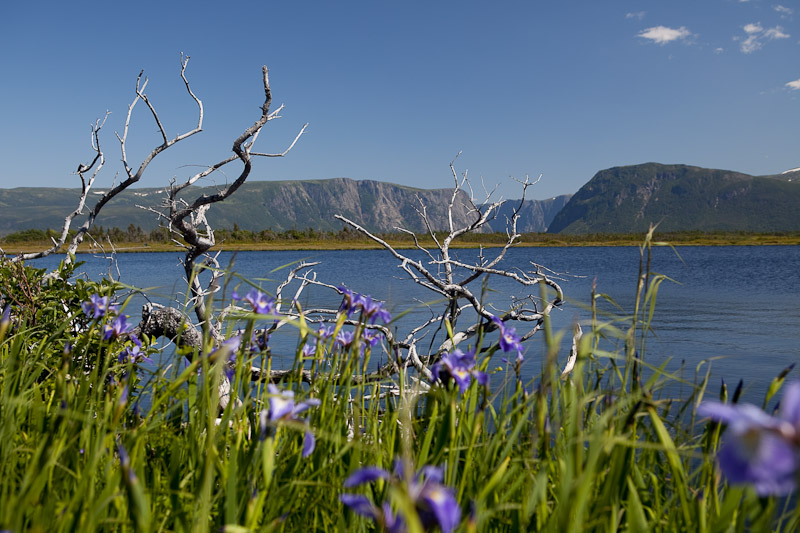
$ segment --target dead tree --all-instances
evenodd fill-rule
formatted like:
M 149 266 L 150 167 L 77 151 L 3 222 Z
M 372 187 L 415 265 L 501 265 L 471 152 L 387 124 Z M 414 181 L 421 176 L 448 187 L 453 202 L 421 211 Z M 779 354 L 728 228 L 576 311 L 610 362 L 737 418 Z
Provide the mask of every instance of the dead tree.
M 425 248 L 416 234 L 406 228 L 398 227 L 394 229 L 411 235 L 418 250 L 423 251 L 427 259 L 415 260 L 352 220 L 340 215 L 336 217 L 356 230 L 381 245 L 399 261 L 399 266 L 414 282 L 439 295 L 444 302 L 438 311 L 432 309 L 429 320 L 415 327 L 396 342 L 406 350 L 405 364 L 411 364 L 430 379 L 428 366 L 438 360 L 442 353 L 449 351 L 476 335 L 480 326 L 487 333 L 496 329 L 495 319 L 527 325 L 527 331 L 521 335 L 522 341 L 529 339 L 542 327 L 545 317 L 563 302 L 563 293 L 555 274 L 540 265 L 531 262 L 526 268 L 501 266 L 509 249 L 517 243 L 521 236 L 517 230 L 517 224 L 528 188 L 537 182 L 527 179 L 521 182 L 522 196 L 506 223 L 506 241 L 499 249 L 481 248 L 478 258 L 474 263 L 466 263 L 453 258 L 451 247 L 454 242 L 465 234 L 478 232 L 497 216 L 502 200 L 492 201 L 493 192 L 487 192 L 482 201 L 477 201 L 465 171 L 460 177 L 453 162 L 449 165 L 455 185 L 448 205 L 448 224 L 444 238 L 438 236 L 428 217 L 426 207 L 421 201 L 416 209 L 434 243 L 434 249 Z M 511 305 L 504 308 L 494 308 L 482 300 L 479 290 L 484 281 L 493 276 L 511 279 L 520 286 L 521 296 L 515 296 Z M 464 202 L 472 222 L 459 227 L 454 224 L 453 212 L 457 202 Z M 478 318 L 473 317 L 461 327 L 459 318 L 467 310 L 473 311 Z M 445 333 L 447 329 L 446 323 L 453 333 L 450 338 Z M 422 343 L 428 336 L 427 349 Z
M 91 128 L 91 144 L 94 155 L 89 163 L 79 164 L 76 172 L 81 181 L 81 192 L 76 209 L 66 217 L 58 240 L 53 238 L 53 246 L 40 252 L 12 256 L 11 261 L 25 261 L 42 257 L 61 251 L 65 245 L 68 258 L 75 253 L 94 224 L 103 207 L 116 196 L 139 182 L 154 159 L 164 151 L 202 131 L 204 115 L 203 103 L 194 93 L 186 76 L 189 56 L 181 54 L 180 75 L 188 95 L 198 107 L 197 124 L 192 128 L 169 139 L 155 106 L 146 93 L 148 80 L 141 71 L 136 80 L 135 96 L 128 109 L 122 134 L 115 133 L 120 146 L 125 179 L 102 194 L 86 214 L 86 218 L 67 245 L 69 231 L 74 220 L 87 210 L 87 200 L 106 159 L 100 143 L 100 134 L 109 114 L 94 123 Z M 265 101 L 261 107 L 261 116 L 234 141 L 232 150 L 235 154 L 210 166 L 178 185 L 171 183 L 165 205 L 170 209 L 168 214 L 159 213 L 167 223 L 167 227 L 181 237 L 187 250 L 186 263 L 189 268 L 215 244 L 212 230 L 206 224 L 207 232 L 199 231 L 198 227 L 205 224 L 205 213 L 212 204 L 222 201 L 234 193 L 247 179 L 252 170 L 252 157 L 283 157 L 291 150 L 305 131 L 308 124 L 303 126 L 288 148 L 279 153 L 254 152 L 253 147 L 261 130 L 268 121 L 278 118 L 283 106 L 270 113 L 272 99 L 267 67 L 263 66 L 262 71 Z M 133 110 L 140 101 L 147 106 L 163 141 L 153 148 L 134 170 L 127 153 L 127 144 Z M 189 203 L 179 199 L 178 194 L 189 186 L 236 161 L 240 161 L 243 167 L 235 180 L 211 196 L 204 195 Z
M 265 98 L 258 119 L 232 142 L 233 155 L 208 166 L 182 183 L 170 183 L 160 210 L 151 206 L 139 206 L 157 213 L 163 225 L 173 234 L 175 242 L 185 249 L 183 264 L 190 293 L 190 304 L 202 327 L 217 341 L 221 340 L 219 327 L 212 327 L 205 301 L 206 296 L 214 292 L 218 280 L 216 273 L 204 288 L 197 273 L 204 264 L 218 267 L 215 257 L 208 253 L 215 244 L 214 234 L 204 215 L 213 204 L 223 201 L 237 191 L 250 175 L 254 157 L 283 157 L 291 150 L 306 130 L 307 124 L 302 127 L 287 149 L 277 153 L 255 152 L 254 145 L 263 127 L 270 121 L 279 117 L 283 106 L 271 112 L 272 97 L 266 65 L 262 69 L 262 80 Z M 76 172 L 81 182 L 81 192 L 75 209 L 66 216 L 58 239 L 54 239 L 51 247 L 40 252 L 15 255 L 10 261 L 19 262 L 40 258 L 64 250 L 67 262 L 71 262 L 79 246 L 87 236 L 105 205 L 121 193 L 139 182 L 155 158 L 165 151 L 202 131 L 204 114 L 203 102 L 194 93 L 186 75 L 189 56 L 180 54 L 180 75 L 188 96 L 197 105 L 197 121 L 191 129 L 170 138 L 155 106 L 146 92 L 148 80 L 141 71 L 136 79 L 135 96 L 128 108 L 122 133 L 116 133 L 121 153 L 124 179 L 100 195 L 91 208 L 87 205 L 96 180 L 105 164 L 106 156 L 101 144 L 101 132 L 110 112 L 91 126 L 91 145 L 94 155 L 90 162 L 78 165 Z M 143 312 L 142 320 L 135 332 L 145 332 L 152 337 L 166 337 L 185 345 L 201 348 L 201 337 L 189 319 L 178 309 L 147 304 Z M 147 107 L 162 139 L 136 166 L 129 158 L 127 147 L 134 108 L 141 102 Z M 230 183 L 219 188 L 215 194 L 200 196 L 189 202 L 179 193 L 190 194 L 189 186 L 221 169 L 237 162 L 241 164 L 238 176 Z M 72 224 L 81 215 L 87 216 L 70 240 L 69 234 Z
M 190 301 L 201 324 L 216 338 L 220 339 L 220 328 L 214 327 L 205 302 L 206 297 L 214 292 L 219 285 L 219 266 L 215 256 L 208 253 L 216 244 L 213 229 L 206 219 L 206 212 L 215 203 L 223 201 L 236 192 L 247 179 L 252 170 L 252 157 L 284 157 L 293 147 L 306 130 L 307 124 L 303 126 L 287 149 L 279 153 L 253 152 L 254 145 L 263 127 L 270 121 L 280 117 L 279 113 L 283 109 L 282 105 L 274 111 L 270 111 L 272 100 L 267 67 L 263 66 L 262 71 L 265 100 L 261 108 L 261 116 L 234 141 L 232 149 L 234 155 L 212 165 L 181 183 L 171 183 L 166 197 L 158 214 L 164 225 L 177 238 L 175 242 L 185 248 L 183 264 L 190 292 Z M 239 160 L 243 165 L 238 177 L 231 183 L 221 188 L 213 195 L 202 195 L 190 202 L 179 196 L 185 189 L 227 165 Z M 198 267 L 199 258 L 205 258 L 205 264 L 215 268 L 206 287 L 200 282 Z M 157 115 L 152 111 L 158 123 Z
M 481 202 L 476 199 L 466 174 L 458 175 L 453 161 L 449 167 L 455 183 L 447 208 L 448 227 L 434 228 L 427 214 L 427 207 L 421 200 L 416 208 L 434 244 L 432 250 L 422 246 L 420 237 L 406 228 L 394 228 L 412 236 L 417 250 L 422 251 L 427 259 L 417 261 L 356 222 L 341 215 L 335 217 L 382 246 L 398 260 L 399 266 L 412 281 L 440 296 L 443 302 L 439 309 L 430 309 L 430 318 L 412 327 L 407 332 L 395 334 L 390 328 L 379 324 L 368 324 L 364 327 L 380 331 L 399 356 L 368 374 L 357 377 L 355 381 L 384 379 L 396 373 L 402 368 L 412 366 L 424 377 L 431 381 L 430 366 L 438 360 L 444 352 L 452 350 L 482 331 L 491 332 L 499 328 L 495 319 L 527 328 L 520 336 L 523 343 L 542 328 L 546 316 L 563 302 L 563 293 L 559 283 L 560 275 L 532 262 L 523 267 L 503 265 L 509 249 L 520 241 L 517 224 L 528 188 L 537 182 L 527 178 L 521 182 L 522 196 L 506 223 L 506 242 L 498 248 L 481 248 L 475 263 L 466 263 L 454 258 L 451 245 L 465 234 L 479 232 L 495 218 L 503 200 L 493 201 L 489 191 Z M 514 296 L 510 305 L 497 307 L 483 301 L 479 290 L 490 277 L 502 277 L 513 281 L 520 286 L 520 295 Z M 339 288 L 318 280 L 310 265 L 300 265 L 291 275 L 306 285 L 315 285 L 341 292 Z M 314 308 L 303 310 L 303 318 L 310 323 L 336 322 L 339 310 Z M 472 221 L 460 227 L 455 224 L 454 212 L 460 202 L 467 210 Z M 288 318 L 300 318 L 294 308 L 286 311 Z M 356 325 L 357 321 L 347 319 L 345 323 Z M 471 310 L 468 320 L 461 316 Z M 444 238 L 436 232 L 444 229 Z M 276 376 L 260 376 L 272 380 Z
M 495 218 L 503 201 L 493 201 L 491 192 L 481 201 L 476 200 L 465 173 L 459 177 L 453 161 L 450 166 L 455 185 L 447 207 L 448 221 L 444 237 L 440 237 L 427 214 L 427 206 L 420 200 L 416 209 L 435 245 L 431 250 L 423 247 L 418 236 L 405 227 L 395 229 L 413 236 L 417 249 L 424 253 L 426 260 L 416 260 L 397 249 L 356 222 L 340 215 L 336 218 L 381 245 L 398 260 L 399 266 L 414 282 L 440 296 L 444 302 L 440 310 L 431 309 L 430 318 L 400 335 L 385 326 L 371 323 L 367 327 L 381 331 L 397 356 L 371 373 L 356 377 L 356 381 L 384 379 L 411 365 L 424 377 L 431 379 L 429 367 L 446 351 L 450 351 L 476 335 L 480 329 L 487 332 L 497 329 L 496 319 L 528 326 L 521 336 L 524 342 L 542 327 L 545 317 L 564 300 L 556 274 L 533 262 L 524 268 L 501 265 L 507 253 L 520 239 L 517 224 L 527 189 L 535 183 L 528 179 L 521 181 L 522 198 L 507 221 L 507 240 L 499 249 L 482 249 L 475 263 L 463 263 L 451 254 L 452 244 L 466 234 L 480 231 Z M 196 317 L 196 324 L 179 309 L 148 304 L 143 310 L 141 322 L 134 332 L 154 337 L 164 337 L 200 350 L 204 333 L 218 343 L 222 341 L 223 322 L 231 310 L 230 306 L 214 316 L 206 301 L 221 285 L 222 270 L 211 250 L 217 244 L 206 214 L 210 206 L 233 195 L 249 177 L 254 157 L 284 157 L 307 130 L 305 124 L 287 148 L 278 154 L 254 151 L 254 145 L 263 127 L 278 116 L 283 106 L 271 112 L 272 97 L 267 68 L 263 66 L 262 77 L 265 98 L 258 119 L 233 141 L 232 155 L 205 168 L 184 181 L 170 183 L 160 206 L 140 206 L 156 214 L 173 236 L 174 241 L 185 249 L 183 261 L 190 305 Z M 186 76 L 189 57 L 181 54 L 180 75 L 188 95 L 197 105 L 197 122 L 192 128 L 169 139 L 155 106 L 146 93 L 148 80 L 140 73 L 136 81 L 135 96 L 128 109 L 122 134 L 116 133 L 120 148 L 125 179 L 102 194 L 91 208 L 87 208 L 87 200 L 106 159 L 100 143 L 100 134 L 109 113 L 91 127 L 92 161 L 78 166 L 77 173 L 81 181 L 81 194 L 75 210 L 66 217 L 60 236 L 49 249 L 38 253 L 15 256 L 13 262 L 43 257 L 65 248 L 69 261 L 94 224 L 103 207 L 116 196 L 140 181 L 151 162 L 162 152 L 202 131 L 203 123 L 203 103 L 194 93 Z M 281 310 L 282 302 L 295 302 L 306 287 L 316 285 L 342 292 L 338 288 L 318 280 L 311 264 L 303 263 L 292 270 L 276 291 L 277 309 L 286 318 L 271 325 L 271 331 L 301 316 L 299 307 L 289 304 Z M 126 151 L 133 111 L 138 102 L 144 102 L 162 139 L 134 169 Z M 502 277 L 516 282 L 522 291 L 509 305 L 497 309 L 483 301 L 480 292 L 473 289 L 492 277 Z M 188 199 L 193 184 L 238 161 L 241 166 L 238 176 L 214 194 Z M 312 323 L 336 322 L 338 309 L 302 309 L 303 318 Z M 287 372 L 278 370 L 266 376 L 254 367 L 251 372 L 254 379 L 280 380 Z M 471 222 L 460 227 L 455 224 L 454 209 L 467 208 Z M 69 231 L 73 220 L 88 209 L 86 218 L 67 245 Z M 293 282 L 300 283 L 292 298 L 283 298 L 282 292 Z M 200 275 L 205 270 L 210 278 L 204 285 Z M 313 376 L 302 374 L 303 379 L 312 380 Z M 469 310 L 470 320 L 461 319 Z
M 453 257 L 452 244 L 467 233 L 479 232 L 495 218 L 503 200 L 491 201 L 492 193 L 487 193 L 482 201 L 476 200 L 465 173 L 459 177 L 454 162 L 449 165 L 455 184 L 447 207 L 448 223 L 443 237 L 434 228 L 427 214 L 427 207 L 421 202 L 416 208 L 434 244 L 433 250 L 422 246 L 420 237 L 406 228 L 394 228 L 412 236 L 418 250 L 424 253 L 426 260 L 416 260 L 354 221 L 340 215 L 336 218 L 378 243 L 397 259 L 400 267 L 414 282 L 440 296 L 443 302 L 438 310 L 432 308 L 428 319 L 404 332 L 397 332 L 385 325 L 368 323 L 360 326 L 382 333 L 393 353 L 388 362 L 369 373 L 350 377 L 352 383 L 384 380 L 398 373 L 402 368 L 413 367 L 423 377 L 430 381 L 432 377 L 430 368 L 441 356 L 476 336 L 480 331 L 491 332 L 499 329 L 496 320 L 526 328 L 520 335 L 522 343 L 542 328 L 545 318 L 563 302 L 563 292 L 559 284 L 562 276 L 532 261 L 526 266 L 509 266 L 504 264 L 508 250 L 518 243 L 521 236 L 516 228 L 527 191 L 536 182 L 527 178 L 520 182 L 523 194 L 506 223 L 506 241 L 498 248 L 481 248 L 475 263 L 465 263 Z M 270 326 L 268 333 L 302 317 L 309 324 L 334 323 L 341 319 L 339 309 L 313 308 L 300 309 L 294 304 L 307 286 L 312 285 L 341 293 L 342 289 L 318 279 L 313 268 L 316 264 L 303 262 L 292 269 L 275 292 L 277 309 L 284 318 Z M 518 284 L 520 290 L 509 305 L 499 307 L 483 300 L 480 292 L 484 282 L 493 277 L 507 278 Z M 278 381 L 288 375 L 286 370 L 272 370 L 268 375 L 253 366 L 250 373 L 255 380 Z M 454 211 L 464 206 L 470 214 L 472 221 L 462 226 L 455 225 Z M 218 315 L 215 329 L 220 330 L 222 321 L 233 308 L 228 307 Z M 305 381 L 312 382 L 320 377 L 303 370 L 299 375 Z M 282 293 L 289 288 L 291 282 L 298 284 L 293 296 L 284 298 Z M 347 318 L 343 324 L 358 326 L 359 320 Z M 564 372 L 568 374 L 575 360 L 572 356 Z M 279 306 L 289 302 L 284 310 Z M 329 375 L 322 379 L 337 378 Z

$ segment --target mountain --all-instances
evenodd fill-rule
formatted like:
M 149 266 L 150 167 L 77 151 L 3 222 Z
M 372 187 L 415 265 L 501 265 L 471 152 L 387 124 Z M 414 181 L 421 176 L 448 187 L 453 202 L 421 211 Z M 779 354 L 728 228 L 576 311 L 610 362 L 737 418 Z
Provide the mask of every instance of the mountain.
M 796 181 L 800 181 L 800 168 L 796 168 L 787 170 L 779 174 L 763 176 L 761 177 L 765 177 L 791 182 Z
M 549 226 L 557 214 L 567 203 L 572 195 L 563 195 L 543 200 L 525 200 L 522 204 L 519 211 L 520 217 L 517 224 L 517 230 L 522 233 L 529 232 L 546 232 Z M 519 206 L 519 200 L 509 200 L 500 207 L 494 220 L 490 222 L 491 229 L 496 232 L 505 232 L 507 224 L 513 214 L 513 210 Z
M 685 230 L 770 232 L 800 230 L 800 168 L 770 176 L 753 176 L 737 172 L 684 165 L 667 165 L 655 163 L 647 163 L 639 165 L 616 167 L 600 171 L 571 198 L 550 224 L 548 231 L 554 233 L 625 233 L 646 231 L 651 223 L 659 223 L 659 231 L 681 231 Z
M 279 231 L 294 229 L 338 230 L 344 225 L 333 217 L 340 214 L 373 231 L 388 232 L 399 226 L 415 231 L 426 231 L 417 209 L 424 203 L 431 225 L 437 230 L 447 228 L 447 208 L 453 189 L 419 189 L 371 180 L 357 181 L 345 178 L 323 180 L 285 181 L 252 181 L 246 183 L 226 201 L 213 205 L 206 216 L 214 228 L 231 228 L 236 224 L 242 229 L 257 231 L 268 229 Z M 60 229 L 65 216 L 75 208 L 80 190 L 59 188 L 15 188 L 0 190 L 0 235 L 27 229 Z M 156 214 L 136 206 L 157 207 L 164 195 L 163 190 L 142 188 L 125 191 L 104 207 L 95 224 L 126 229 L 131 224 L 148 231 L 158 226 Z M 567 196 L 542 201 L 526 200 L 522 207 L 518 230 L 544 232 L 557 211 L 566 203 Z M 468 217 L 466 192 L 461 191 L 454 205 L 454 222 L 458 225 L 467 224 Z M 490 227 L 497 231 L 505 231 L 505 220 L 514 201 L 508 201 Z M 191 188 L 183 196 L 190 200 L 202 194 L 214 194 L 217 188 Z M 80 217 L 73 224 L 74 228 L 83 221 Z M 86 205 L 93 205 L 90 197 Z

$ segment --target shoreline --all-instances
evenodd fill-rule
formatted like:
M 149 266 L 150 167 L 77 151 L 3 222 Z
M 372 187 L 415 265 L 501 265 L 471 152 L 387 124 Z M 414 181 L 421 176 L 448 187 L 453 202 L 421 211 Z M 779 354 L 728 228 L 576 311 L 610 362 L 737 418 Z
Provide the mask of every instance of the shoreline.
M 653 243 L 662 243 L 672 246 L 783 246 L 800 245 L 800 234 L 774 235 L 753 234 L 735 235 L 724 234 L 703 236 L 685 235 L 660 235 L 656 234 L 653 238 Z M 332 241 L 325 239 L 310 239 L 294 241 L 249 242 L 223 242 L 211 250 L 238 251 L 283 251 L 360 250 L 383 249 L 382 246 L 370 240 Z M 582 238 L 574 236 L 561 239 L 549 236 L 538 239 L 523 239 L 512 247 L 588 247 L 597 246 L 608 247 L 639 246 L 643 241 L 643 236 L 610 236 Z M 77 254 L 104 253 L 157 253 L 180 252 L 183 248 L 167 243 L 123 243 L 111 249 L 84 244 L 79 247 Z M 33 253 L 47 249 L 49 243 L 36 242 L 0 245 L 6 256 L 11 256 L 23 253 Z M 452 249 L 489 248 L 498 248 L 504 246 L 505 242 L 473 242 L 469 241 L 451 244 Z M 412 249 L 416 247 L 412 241 L 386 241 L 396 249 Z M 420 241 L 421 245 L 429 249 L 435 246 L 433 241 Z M 62 256 L 64 251 L 54 252 Z

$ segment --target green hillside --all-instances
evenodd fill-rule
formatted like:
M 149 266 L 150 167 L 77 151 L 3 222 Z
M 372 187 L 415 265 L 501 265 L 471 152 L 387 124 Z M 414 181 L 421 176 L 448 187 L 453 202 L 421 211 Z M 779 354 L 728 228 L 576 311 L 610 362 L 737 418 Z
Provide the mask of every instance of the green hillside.
M 599 172 L 573 196 L 563 209 L 556 215 L 548 231 L 555 233 L 621 233 L 646 231 L 651 223 L 659 223 L 659 231 L 741 231 L 756 232 L 797 231 L 800 227 L 800 180 L 793 179 L 797 173 L 758 177 L 726 170 L 708 169 L 692 166 L 649 163 L 638 165 L 611 168 Z
M 252 231 L 270 230 L 277 231 L 312 228 L 319 231 L 337 231 L 344 225 L 333 216 L 341 214 L 373 231 L 390 232 L 398 227 L 425 232 L 425 227 L 417 209 L 423 201 L 433 228 L 439 230 L 447 227 L 447 207 L 453 189 L 420 189 L 371 180 L 357 181 L 345 178 L 321 180 L 285 181 L 249 181 L 224 202 L 212 206 L 206 217 L 214 228 L 239 228 Z M 61 229 L 65 216 L 76 207 L 79 196 L 78 189 L 42 188 L 0 189 L 0 236 L 29 229 Z M 124 191 L 105 206 L 96 221 L 97 225 L 107 228 L 115 227 L 124 229 L 132 225 L 148 232 L 158 226 L 158 216 L 142 207 L 158 208 L 165 195 L 161 189 L 144 188 Z M 559 197 L 539 202 L 534 200 L 526 201 L 518 227 L 520 231 L 543 232 L 568 197 Z M 462 192 L 454 207 L 454 223 L 465 226 L 474 214 L 468 212 L 466 193 Z M 492 231 L 505 231 L 505 220 L 510 211 L 511 201 L 491 224 Z M 203 194 L 209 195 L 217 192 L 216 188 L 190 188 L 183 196 L 189 201 Z M 80 216 L 72 226 L 77 227 L 83 220 Z M 94 202 L 90 197 L 86 206 L 92 206 Z
M 617 234 L 642 233 L 653 223 L 659 223 L 659 231 L 749 232 L 754 233 L 800 231 L 800 170 L 765 176 L 754 176 L 729 170 L 709 169 L 692 166 L 648 163 L 639 165 L 616 167 L 600 171 L 573 196 L 565 195 L 545 200 L 526 200 L 520 211 L 518 231 L 581 234 Z M 248 182 L 225 202 L 212 206 L 206 217 L 216 229 L 237 227 L 251 231 L 272 230 L 278 232 L 311 228 L 318 231 L 338 231 L 343 225 L 333 217 L 339 213 L 375 232 L 394 232 L 398 226 L 422 233 L 426 229 L 417 209 L 422 200 L 434 230 L 447 228 L 446 210 L 452 189 L 420 189 L 376 181 L 335 178 L 322 180 Z M 74 209 L 80 192 L 76 189 L 48 188 L 0 189 L 0 236 L 29 229 L 60 229 L 65 216 Z M 148 232 L 159 226 L 157 215 L 141 207 L 157 208 L 165 194 L 159 189 L 134 189 L 123 193 L 106 205 L 95 223 L 106 228 L 128 228 L 132 225 Z M 485 231 L 503 232 L 518 201 L 511 200 L 502 206 Z M 455 202 L 454 223 L 464 225 L 471 221 L 466 194 Z M 190 201 L 200 195 L 216 193 L 216 188 L 190 188 L 184 196 Z M 77 227 L 83 220 L 79 217 L 72 227 Z

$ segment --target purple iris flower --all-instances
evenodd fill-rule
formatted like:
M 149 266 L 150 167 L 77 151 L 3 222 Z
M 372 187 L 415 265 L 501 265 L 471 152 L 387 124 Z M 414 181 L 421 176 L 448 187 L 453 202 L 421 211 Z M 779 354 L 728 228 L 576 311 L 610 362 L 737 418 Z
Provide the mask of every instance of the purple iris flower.
M 301 355 L 306 358 L 312 357 L 315 355 L 316 351 L 316 346 L 311 344 L 304 344 L 304 345 L 301 351 Z
M 389 312 L 382 307 L 382 303 L 374 300 L 368 296 L 363 296 L 360 301 L 363 315 L 373 324 L 379 319 L 388 324 L 391 320 L 391 316 Z
M 306 457 L 312 453 L 315 447 L 315 438 L 313 434 L 308 428 L 308 421 L 298 417 L 299 414 L 310 408 L 321 404 L 320 400 L 312 398 L 295 404 L 293 391 L 280 391 L 274 384 L 268 384 L 267 388 L 270 395 L 269 402 L 269 409 L 261 411 L 259 415 L 261 438 L 266 438 L 269 426 L 281 421 L 292 421 L 304 423 L 307 428 L 304 435 L 302 457 Z
M 383 502 L 382 507 L 377 507 L 367 496 L 359 494 L 352 494 L 346 493 L 340 495 L 340 501 L 348 507 L 354 512 L 360 515 L 371 519 L 381 526 L 383 530 L 389 533 L 405 533 L 407 530 L 404 522 L 401 517 L 395 516 L 388 502 Z
M 365 331 L 362 338 L 366 346 L 373 347 L 383 338 L 383 334 L 380 332 Z
M 10 315 L 11 309 L 11 304 L 7 304 L 0 318 L 0 339 L 2 339 L 5 333 L 9 327 L 11 323 L 11 319 Z
M 321 339 L 327 339 L 332 337 L 334 333 L 335 330 L 333 326 L 327 326 L 321 325 L 318 331 L 318 334 Z
M 343 485 L 346 488 L 351 488 L 359 485 L 376 481 L 380 479 L 386 480 L 391 479 L 392 475 L 387 471 L 379 467 L 373 466 L 369 466 L 357 470 L 346 479 Z
M 787 387 L 777 416 L 771 416 L 752 404 L 733 405 L 716 402 L 704 402 L 697 409 L 698 414 L 726 424 L 725 441 L 719 451 L 718 458 L 720 467 L 731 483 L 751 483 L 759 495 L 784 495 L 796 488 L 798 473 L 800 469 L 800 382 L 794 382 Z
M 386 323 L 391 322 L 391 315 L 387 310 L 382 307 L 382 303 L 374 300 L 369 296 L 357 293 L 341 285 L 338 289 L 342 294 L 343 298 L 339 311 L 343 311 L 347 313 L 348 319 L 356 310 L 361 309 L 363 317 L 367 319 L 373 324 L 379 319 Z
M 402 462 L 398 460 L 395 464 L 394 473 L 372 466 L 357 470 L 344 483 L 344 487 L 349 488 L 383 479 L 404 489 L 414 504 L 422 525 L 428 530 L 438 526 L 443 533 L 449 533 L 460 523 L 461 510 L 452 490 L 442 485 L 443 474 L 440 468 L 429 466 L 424 467 L 417 471 L 411 479 L 406 479 L 403 473 Z M 389 531 L 405 531 L 405 526 L 402 518 L 393 516 L 389 503 L 385 501 L 380 508 L 365 496 L 356 494 L 341 494 L 339 500 L 355 512 L 372 519 Z
M 0 327 L 7 327 L 10 323 L 10 319 L 11 305 L 9 304 L 5 306 L 4 310 L 0 319 Z
M 127 319 L 125 315 L 120 315 L 115 317 L 111 324 L 103 324 L 103 339 L 108 340 L 115 339 L 131 330 L 132 326 L 127 324 Z
M 117 448 L 119 457 L 120 465 L 122 469 L 126 479 L 129 484 L 136 484 L 138 481 L 136 474 L 132 468 L 130 458 L 125 447 L 121 443 L 117 443 Z
M 239 350 L 242 340 L 241 334 L 235 335 L 221 342 L 219 346 L 213 349 L 208 355 L 209 362 L 213 363 L 221 359 L 228 362 Z
M 369 302 L 371 305 L 372 301 L 371 297 L 364 295 L 360 293 L 353 292 L 352 301 L 352 305 L 351 305 L 354 310 L 361 309 L 363 310 Z
M 357 302 L 358 295 L 353 293 L 353 291 L 343 286 L 337 288 L 341 293 L 343 297 L 342 303 L 340 305 L 339 310 L 340 312 L 345 311 L 349 318 L 355 310 Z
M 130 337 L 134 344 L 135 345 L 127 347 L 118 355 L 118 362 L 123 363 L 129 362 L 136 363 L 145 362 L 150 363 L 154 362 L 141 351 L 142 343 L 135 334 Z
M 270 337 L 266 328 L 261 332 L 254 331 L 251 336 L 251 341 L 248 348 L 251 353 L 256 353 L 264 351 L 268 348 L 269 339 Z
M 250 304 L 254 313 L 268 315 L 275 314 L 275 300 L 264 293 L 256 289 L 252 289 L 245 297 L 239 297 L 235 290 L 231 297 L 235 300 L 241 300 Z
M 345 348 L 347 348 L 353 343 L 355 336 L 354 331 L 349 331 L 341 330 L 338 334 L 336 338 L 336 342 L 340 344 Z
M 115 314 L 117 311 L 117 306 L 109 303 L 109 296 L 100 296 L 97 294 L 90 295 L 90 300 L 82 303 L 81 306 L 84 312 L 89 318 L 96 319 L 102 318 L 108 313 Z
M 372 323 L 375 323 L 376 319 L 380 319 L 382 321 L 387 325 L 391 320 L 391 315 L 388 310 L 387 310 L 382 307 L 380 307 L 372 317 L 371 320 Z
M 270 337 L 267 329 L 259 331 L 257 330 L 252 332 L 250 340 L 246 347 L 247 352 L 254 354 L 267 350 Z M 209 356 L 221 349 L 230 349 L 231 353 L 235 353 L 239 351 L 243 338 L 244 331 L 239 329 L 237 333 L 221 343 L 219 347 L 213 350 Z
M 492 322 L 497 325 L 500 330 L 500 337 L 499 344 L 502 351 L 506 353 L 516 351 L 517 353 L 517 357 L 516 361 L 521 363 L 524 359 L 522 353 L 524 349 L 521 343 L 521 337 L 515 333 L 515 328 L 507 327 L 502 320 L 497 317 L 493 317 Z
M 434 380 L 439 380 L 443 382 L 449 377 L 453 378 L 462 393 L 469 387 L 470 383 L 473 378 L 481 385 L 488 385 L 488 374 L 475 369 L 476 360 L 475 357 L 475 351 L 471 350 L 465 353 L 456 348 L 453 352 L 445 352 L 440 361 L 434 364 L 431 370 Z
M 223 367 L 223 371 L 225 375 L 229 382 L 233 382 L 235 380 L 236 370 L 236 356 L 232 355 L 231 357 Z
M 129 394 L 129 390 L 130 386 L 127 379 L 124 379 L 120 385 L 122 389 L 119 399 L 117 401 L 117 406 L 124 407 L 127 403 Z

